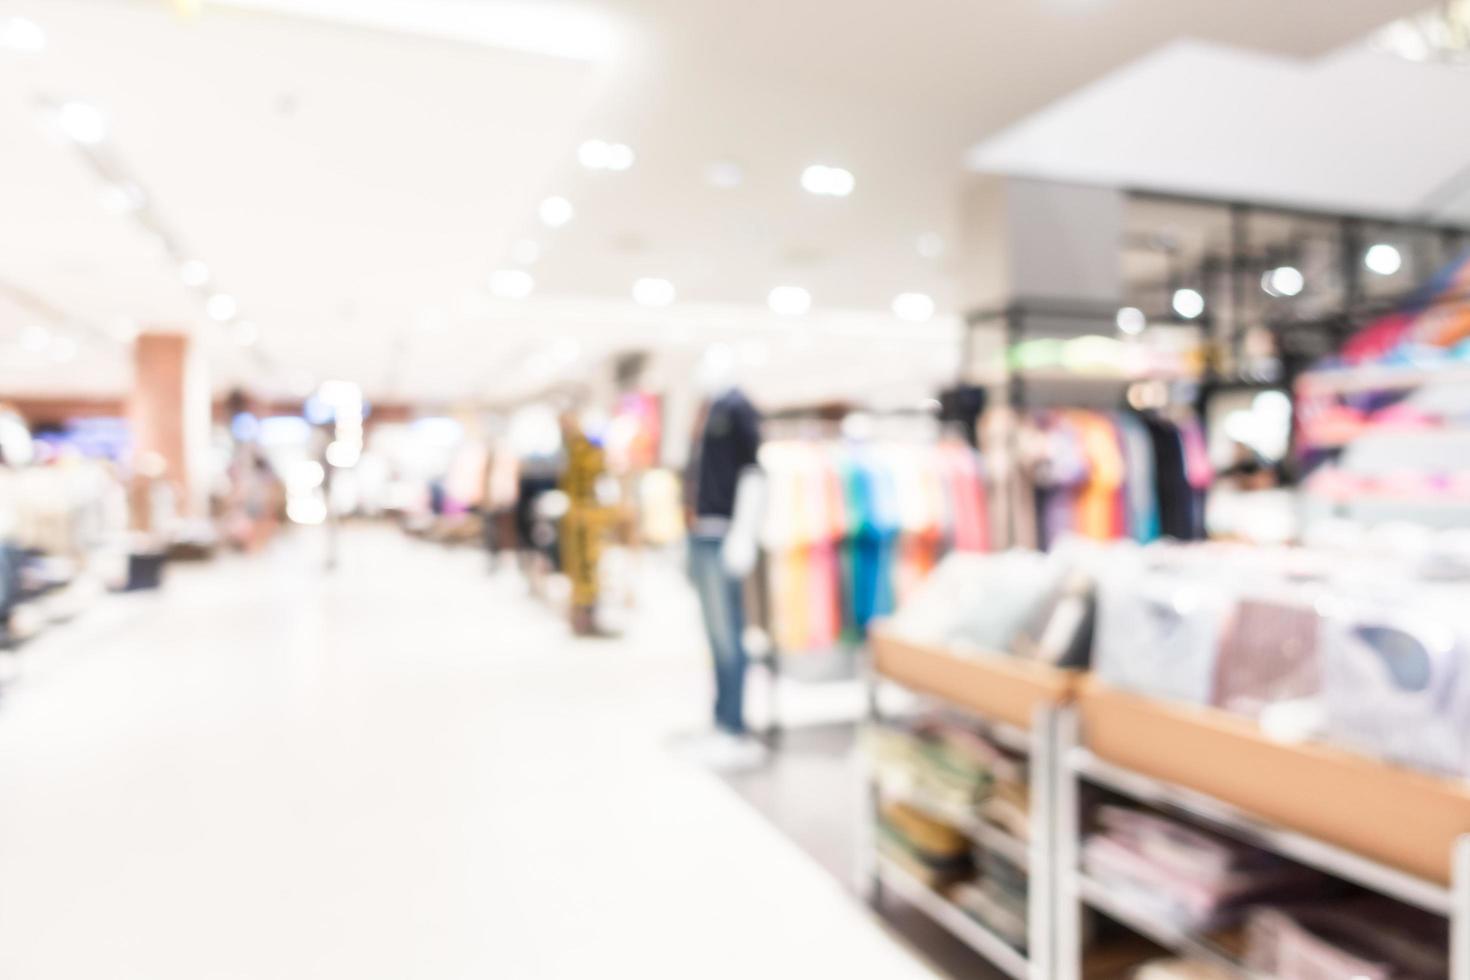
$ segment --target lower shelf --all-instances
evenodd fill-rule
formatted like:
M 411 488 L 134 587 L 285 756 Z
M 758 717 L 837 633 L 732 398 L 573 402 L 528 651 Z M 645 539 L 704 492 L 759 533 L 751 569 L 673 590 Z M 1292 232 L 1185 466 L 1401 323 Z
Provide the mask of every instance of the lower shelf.
M 1015 980 L 1026 980 L 1030 975 L 1030 965 L 1027 957 L 959 907 L 880 855 L 877 859 L 877 875 L 883 886 L 926 915 Z
M 883 797 L 903 803 L 942 823 L 949 825 L 971 839 L 983 848 L 994 852 L 1022 870 L 1029 870 L 1031 858 L 1029 843 L 1001 828 L 984 820 L 972 812 L 965 812 L 951 806 L 939 805 L 920 794 L 905 790 L 892 780 L 885 781 L 881 776 L 875 781 Z
M 1077 896 L 1084 904 L 1105 915 L 1158 945 L 1184 956 L 1204 962 L 1247 980 L 1270 980 L 1250 970 L 1226 950 L 1206 937 L 1182 929 L 1177 926 L 1148 917 L 1127 901 L 1115 895 L 1095 879 L 1079 873 L 1075 880 Z

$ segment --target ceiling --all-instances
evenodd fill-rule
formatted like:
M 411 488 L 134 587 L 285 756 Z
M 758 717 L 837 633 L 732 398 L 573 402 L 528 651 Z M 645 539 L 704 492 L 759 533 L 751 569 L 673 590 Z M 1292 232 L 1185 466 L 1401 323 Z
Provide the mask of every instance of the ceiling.
M 692 352 L 715 340 L 739 345 L 754 389 L 774 402 L 837 393 L 909 396 L 952 374 L 958 352 L 952 264 L 938 244 L 953 239 L 965 149 L 1182 36 L 1253 49 L 1273 64 L 1302 65 L 1417 5 L 1399 0 L 1171 0 L 859 1 L 609 0 L 600 4 L 486 0 L 4 0 L 0 14 L 26 16 L 46 32 L 45 51 L 0 53 L 0 393 L 121 393 L 130 383 L 125 339 L 140 326 L 195 330 L 209 349 L 216 388 L 245 383 L 266 393 L 300 393 L 327 376 L 359 380 L 373 397 L 418 402 L 512 399 L 597 363 L 609 352 L 648 345 Z M 204 316 L 203 294 L 180 283 L 176 259 L 135 217 L 100 206 L 104 185 L 75 145 L 55 134 L 50 104 L 72 98 L 97 106 L 107 122 L 106 149 L 147 192 L 148 208 L 177 250 L 204 260 L 261 335 L 249 350 Z M 522 239 L 539 245 L 530 299 L 493 299 L 485 287 Z M 624 173 L 590 173 L 576 164 L 577 144 L 592 137 L 631 144 L 638 162 Z M 812 162 L 846 166 L 857 178 L 851 198 L 817 198 L 799 188 L 800 170 Z M 778 318 L 764 307 L 767 291 L 785 283 L 809 289 L 814 307 L 804 318 Z M 680 301 L 660 311 L 634 305 L 628 289 L 642 275 L 672 280 Z M 898 322 L 888 306 L 904 290 L 934 295 L 941 313 L 925 325 Z M 555 192 L 574 202 L 576 218 L 553 232 L 536 219 L 538 201 Z M 80 344 L 80 350 L 23 342 L 37 323 Z M 740 186 L 720 189 L 704 179 L 715 162 L 737 164 Z
M 1305 60 L 1183 39 L 1110 74 L 976 145 L 966 157 L 973 170 L 1114 186 L 1138 187 L 1225 199 L 1280 203 L 1337 212 L 1444 223 L 1470 223 L 1470 187 L 1463 183 L 1470 160 L 1470 128 L 1446 123 L 1462 116 L 1470 91 L 1470 71 L 1442 65 L 1415 64 L 1360 42 L 1321 58 Z

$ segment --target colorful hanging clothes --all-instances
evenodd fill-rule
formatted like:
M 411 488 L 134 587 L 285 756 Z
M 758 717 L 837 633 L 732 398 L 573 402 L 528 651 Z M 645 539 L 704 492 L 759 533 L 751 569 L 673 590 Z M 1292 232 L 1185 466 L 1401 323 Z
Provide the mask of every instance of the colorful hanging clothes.
M 1204 499 L 1214 477 L 1200 424 L 1191 416 L 1171 420 L 1156 413 L 1111 413 L 1069 409 L 1036 412 L 1016 428 L 1017 455 L 1034 488 L 1036 534 L 1043 548 L 1048 548 L 1070 533 L 1101 540 L 1125 538 L 1146 542 L 1165 536 L 1188 540 L 1204 537 Z
M 767 474 L 768 504 L 761 539 L 764 550 L 772 637 L 778 649 L 789 654 L 861 643 L 872 620 L 892 612 L 900 596 L 920 582 L 947 549 L 984 550 L 989 540 L 983 467 L 976 451 L 961 443 L 935 445 L 830 443 L 813 441 L 774 441 L 761 448 L 761 465 Z

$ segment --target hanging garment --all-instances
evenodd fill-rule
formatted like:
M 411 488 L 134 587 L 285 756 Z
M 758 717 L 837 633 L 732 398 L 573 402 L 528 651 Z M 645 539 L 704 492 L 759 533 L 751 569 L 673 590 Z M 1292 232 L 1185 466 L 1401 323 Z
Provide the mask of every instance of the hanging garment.
M 986 412 L 980 423 L 980 442 L 988 495 L 988 512 L 986 523 L 990 531 L 990 547 L 999 550 L 1010 548 L 1034 548 L 1038 546 L 1037 495 L 1034 480 L 1039 460 L 1044 453 L 1045 438 L 1031 419 L 1020 416 L 1007 406 L 998 406 Z
M 1196 526 L 1194 500 L 1194 490 L 1189 481 L 1186 469 L 1183 443 L 1177 428 L 1169 422 L 1153 414 L 1147 414 L 1142 416 L 1153 447 L 1155 477 L 1160 516 L 1160 532 L 1162 536 L 1185 540 L 1194 539 Z
M 1077 511 L 1074 526 L 1078 533 L 1094 539 L 1111 540 L 1123 536 L 1120 504 L 1125 467 L 1116 432 L 1110 419 L 1092 412 L 1071 412 L 1067 416 L 1078 435 L 1080 448 L 1087 461 L 1087 478 L 1077 493 Z
M 946 464 L 945 472 L 953 518 L 953 548 L 962 551 L 986 551 L 990 547 L 986 495 L 981 457 L 968 447 L 955 443 L 941 445 L 939 451 Z
M 1191 416 L 1175 424 L 1178 429 L 1183 449 L 1186 480 L 1193 491 L 1191 501 L 1191 539 L 1200 540 L 1206 537 L 1204 511 L 1207 493 L 1214 479 L 1214 470 L 1210 461 L 1203 431 L 1197 419 Z
M 762 534 L 773 640 L 783 652 L 813 651 L 862 642 L 871 621 L 892 612 L 901 597 L 920 584 L 951 546 L 978 551 L 990 542 L 980 458 L 964 444 L 867 444 L 782 441 L 763 446 L 760 462 L 767 474 L 768 500 Z
M 1039 462 L 1036 479 L 1039 501 L 1038 514 L 1040 523 L 1038 538 L 1042 548 L 1049 548 L 1063 537 L 1078 530 L 1079 497 L 1089 477 L 1088 461 L 1078 430 L 1064 413 L 1050 413 L 1041 420 L 1041 428 L 1045 435 L 1045 455 Z
M 1154 457 L 1152 445 L 1147 428 L 1135 414 L 1124 412 L 1114 417 L 1119 431 L 1126 472 L 1124 491 L 1127 535 L 1135 541 L 1145 543 L 1158 539 L 1160 533 Z

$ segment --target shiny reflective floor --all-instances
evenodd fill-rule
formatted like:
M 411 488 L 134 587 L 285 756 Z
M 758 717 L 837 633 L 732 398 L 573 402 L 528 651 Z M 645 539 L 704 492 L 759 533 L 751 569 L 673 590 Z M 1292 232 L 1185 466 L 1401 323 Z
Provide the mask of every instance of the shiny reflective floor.
M 163 592 L 116 597 L 15 653 L 0 699 L 0 976 L 10 980 L 149 980 L 678 977 L 930 977 L 843 887 L 722 783 L 669 749 L 674 738 L 704 725 L 708 701 L 706 658 L 693 601 L 665 569 L 646 569 L 642 603 L 622 639 L 572 642 L 561 619 L 528 597 L 518 576 L 487 571 L 483 554 L 410 541 L 391 528 L 365 527 L 344 533 L 338 570 L 324 573 L 321 538 L 300 532 L 260 556 L 173 568 Z

